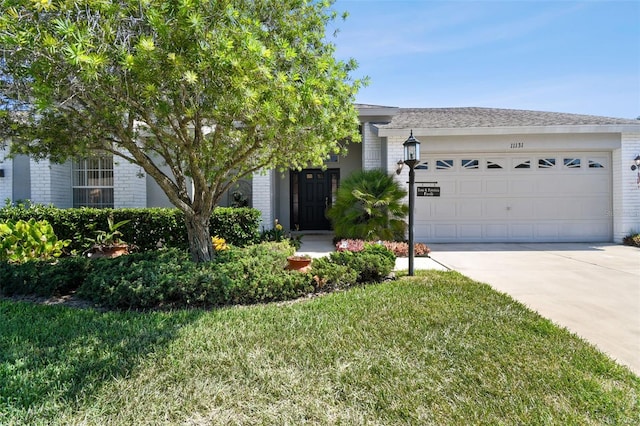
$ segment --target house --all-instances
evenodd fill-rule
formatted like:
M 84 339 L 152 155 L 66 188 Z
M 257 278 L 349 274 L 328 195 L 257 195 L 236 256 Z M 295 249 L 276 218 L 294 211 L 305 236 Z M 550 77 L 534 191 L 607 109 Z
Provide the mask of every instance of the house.
M 640 171 L 634 161 L 640 154 L 640 121 L 573 114 L 490 108 L 402 108 L 359 104 L 362 144 L 352 144 L 346 157 L 330 156 L 324 167 L 286 172 L 268 171 L 241 182 L 223 200 L 222 205 L 246 203 L 262 211 L 264 228 L 270 228 L 277 218 L 282 225 L 303 231 L 331 229 L 324 210 L 333 202 L 340 181 L 355 170 L 381 168 L 396 175 L 404 185 L 408 178 L 408 167 L 400 168 L 403 158 L 403 143 L 411 132 L 421 143 L 421 162 L 416 169 L 415 239 L 426 242 L 620 242 L 628 233 L 640 231 Z M 0 150 L 0 199 L 28 200 L 65 207 L 88 205 L 111 207 L 170 206 L 169 202 L 155 182 L 137 166 L 107 157 L 55 164 L 26 157 L 6 158 Z

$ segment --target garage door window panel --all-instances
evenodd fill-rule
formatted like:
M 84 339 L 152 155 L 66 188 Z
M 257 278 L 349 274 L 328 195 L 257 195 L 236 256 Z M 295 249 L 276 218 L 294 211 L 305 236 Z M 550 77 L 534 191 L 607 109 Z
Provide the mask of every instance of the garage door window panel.
M 539 159 L 538 160 L 538 168 L 541 169 L 550 169 L 555 167 L 556 163 L 556 159 L 554 158 L 541 158 Z
M 487 170 L 500 170 L 504 169 L 504 164 L 502 160 L 486 160 L 486 166 Z
M 527 159 L 523 159 L 519 160 L 516 159 L 514 169 L 530 169 L 531 167 L 531 160 Z
M 580 169 L 581 167 L 581 159 L 579 158 L 564 158 L 563 163 L 566 168 L 571 169 Z
M 453 170 L 454 164 L 454 160 L 436 160 L 436 170 Z
M 479 160 L 475 159 L 462 159 L 461 162 L 461 166 L 463 170 L 478 170 L 479 168 Z

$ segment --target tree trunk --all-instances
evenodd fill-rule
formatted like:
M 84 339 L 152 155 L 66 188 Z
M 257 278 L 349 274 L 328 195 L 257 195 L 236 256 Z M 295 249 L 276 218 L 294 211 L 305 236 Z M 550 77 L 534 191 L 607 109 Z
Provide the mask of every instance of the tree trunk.
M 214 256 L 214 251 L 211 238 L 209 226 L 210 224 L 210 215 L 185 215 L 185 219 L 191 256 L 194 262 L 207 262 L 212 260 Z

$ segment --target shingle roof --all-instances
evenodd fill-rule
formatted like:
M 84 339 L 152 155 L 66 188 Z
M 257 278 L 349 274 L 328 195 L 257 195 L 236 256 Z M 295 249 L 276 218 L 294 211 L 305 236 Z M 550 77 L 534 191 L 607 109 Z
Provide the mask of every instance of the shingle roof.
M 355 106 L 359 109 L 370 109 L 389 108 L 393 108 L 397 109 L 397 107 L 388 106 L 371 104 L 363 104 L 357 103 L 353 105 Z
M 640 120 L 625 119 L 575 114 L 522 110 L 489 108 L 471 107 L 461 108 L 399 108 L 397 113 L 388 124 L 378 124 L 377 128 L 392 129 L 423 128 L 462 128 L 485 127 L 512 127 L 582 125 L 637 125 L 640 131 Z

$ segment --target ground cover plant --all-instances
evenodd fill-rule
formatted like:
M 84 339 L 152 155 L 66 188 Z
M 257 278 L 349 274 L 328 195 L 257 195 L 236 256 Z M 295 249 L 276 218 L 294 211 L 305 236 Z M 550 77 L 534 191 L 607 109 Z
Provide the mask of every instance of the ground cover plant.
M 168 312 L 103 312 L 0 300 L 0 425 L 202 424 L 214 425 L 287 424 L 388 424 L 488 424 L 635 425 L 640 423 L 640 379 L 583 341 L 506 296 L 453 272 L 421 271 L 419 276 L 357 288 L 291 303 L 231 307 L 212 310 L 179 310 Z
M 214 237 L 213 241 L 218 253 L 214 260 L 204 263 L 194 263 L 185 249 L 170 248 L 130 254 L 111 259 L 75 256 L 57 259 L 53 262 L 45 260 L 35 260 L 19 264 L 0 262 L 0 295 L 10 296 L 15 295 L 61 296 L 73 294 L 102 307 L 117 309 L 144 309 L 207 308 L 233 304 L 248 304 L 295 299 L 307 294 L 381 281 L 389 276 L 395 261 L 394 254 L 382 246 L 372 245 L 357 253 L 346 252 L 334 253 L 327 259 L 318 259 L 311 273 L 287 270 L 287 259 L 295 250 L 288 240 L 279 242 L 270 241 L 241 248 L 228 245 L 223 238 Z

